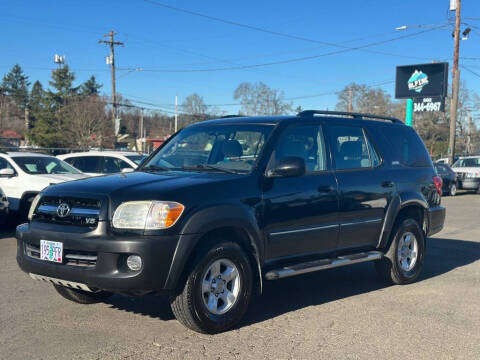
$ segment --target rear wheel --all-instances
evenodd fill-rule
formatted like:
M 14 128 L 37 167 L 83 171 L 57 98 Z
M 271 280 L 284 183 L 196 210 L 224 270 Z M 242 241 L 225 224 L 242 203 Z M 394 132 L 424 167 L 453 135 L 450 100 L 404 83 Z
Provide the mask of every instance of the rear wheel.
M 55 290 L 63 297 L 71 301 L 82 304 L 90 304 L 95 303 L 102 302 L 109 298 L 112 294 L 108 292 L 103 291 L 97 292 L 91 292 L 75 289 L 74 289 L 59 285 L 54 285 Z
M 451 196 L 455 196 L 457 192 L 457 187 L 455 183 L 452 183 L 449 190 L 449 195 Z
M 415 281 L 419 275 L 423 267 L 425 250 L 425 237 L 417 221 L 413 219 L 406 219 L 397 223 L 393 233 L 393 239 L 387 252 L 383 258 L 375 263 L 376 269 L 380 276 L 388 282 L 396 284 L 407 284 Z
M 171 307 L 175 316 L 183 325 L 197 332 L 213 334 L 231 329 L 240 321 L 246 311 L 252 295 L 252 272 L 249 261 L 244 251 L 237 243 L 223 242 L 204 250 L 203 255 L 198 259 L 189 273 L 183 287 L 177 295 L 171 297 Z

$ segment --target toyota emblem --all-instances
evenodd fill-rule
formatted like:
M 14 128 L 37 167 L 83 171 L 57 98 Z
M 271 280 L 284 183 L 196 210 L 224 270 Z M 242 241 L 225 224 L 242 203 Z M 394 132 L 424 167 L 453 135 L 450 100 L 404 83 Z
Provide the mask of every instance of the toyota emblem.
M 57 214 L 60 218 L 64 218 L 68 216 L 71 210 L 70 206 L 66 203 L 61 203 L 57 208 Z

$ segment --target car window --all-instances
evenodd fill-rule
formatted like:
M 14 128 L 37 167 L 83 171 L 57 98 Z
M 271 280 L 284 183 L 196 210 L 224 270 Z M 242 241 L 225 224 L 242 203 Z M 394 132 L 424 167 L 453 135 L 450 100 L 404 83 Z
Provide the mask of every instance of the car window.
M 367 144 L 365 136 L 362 128 L 353 126 L 328 126 L 329 139 L 331 144 L 333 157 L 335 162 L 335 166 L 337 170 L 368 168 L 376 166 L 380 163 L 379 157 L 371 143 Z M 372 158 L 369 157 L 371 153 Z
M 71 166 L 65 162 L 59 159 L 52 157 L 26 156 L 17 156 L 12 158 L 14 162 L 24 171 L 29 174 L 35 175 L 40 174 L 79 174 L 79 171 Z
M 448 171 L 446 167 L 445 166 L 440 164 L 436 164 L 437 171 L 440 172 L 446 172 Z
M 75 157 L 72 165 L 83 172 L 90 173 L 98 173 L 98 167 L 99 157 L 97 156 L 82 156 L 80 157 Z
M 126 159 L 127 158 L 132 161 L 138 165 L 139 165 L 145 160 L 147 156 L 143 155 L 126 155 Z
M 117 173 L 122 171 L 122 169 L 127 168 L 132 168 L 129 164 L 122 160 L 117 158 L 111 157 L 104 157 L 103 160 L 103 173 Z
M 381 129 L 389 145 L 392 159 L 392 165 L 402 165 L 412 167 L 432 167 L 432 162 L 430 156 L 423 142 L 415 131 L 411 127 L 403 126 L 383 126 Z
M 456 168 L 463 167 L 480 167 L 480 158 L 464 158 L 456 161 L 452 167 Z
M 143 165 L 143 169 L 159 167 L 170 169 L 194 169 L 198 171 L 220 171 L 244 173 L 251 171 L 265 143 L 266 139 L 274 127 L 270 125 L 240 124 L 229 124 L 227 125 L 209 125 L 195 126 L 184 129 L 173 138 Z
M 288 157 L 299 157 L 304 159 L 307 172 L 327 171 L 325 144 L 322 128 L 320 125 L 302 125 L 298 126 L 294 125 L 289 127 L 282 133 L 274 151 L 272 155 L 271 163 L 275 164 L 282 159 Z
M 4 158 L 0 158 L 0 169 L 13 169 L 12 165 L 5 159 Z

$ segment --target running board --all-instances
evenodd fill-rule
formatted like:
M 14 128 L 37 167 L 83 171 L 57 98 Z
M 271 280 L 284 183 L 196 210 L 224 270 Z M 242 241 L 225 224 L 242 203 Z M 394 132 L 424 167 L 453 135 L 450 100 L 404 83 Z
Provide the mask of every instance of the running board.
M 359 263 L 377 260 L 383 258 L 383 253 L 378 251 L 372 251 L 366 252 L 344 256 L 340 256 L 336 258 L 324 259 L 307 262 L 268 271 L 265 276 L 267 280 L 275 280 L 283 278 L 317 271 Z

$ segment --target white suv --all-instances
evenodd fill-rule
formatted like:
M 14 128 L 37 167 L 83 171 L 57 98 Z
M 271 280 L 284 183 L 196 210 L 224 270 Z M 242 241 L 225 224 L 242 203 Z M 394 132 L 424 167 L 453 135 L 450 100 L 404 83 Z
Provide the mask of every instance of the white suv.
M 461 157 L 453 164 L 452 169 L 457 175 L 458 188 L 468 190 L 475 190 L 480 194 L 480 156 L 468 156 L 464 157 Z
M 56 158 L 56 157 L 39 153 L 19 152 L 0 153 L 0 186 L 8 199 L 10 211 L 19 212 L 21 216 L 25 216 L 28 212 L 30 204 L 36 194 L 43 190 L 47 186 L 58 183 L 87 177 L 87 176 L 63 161 Z
M 139 153 L 133 152 L 107 151 L 90 151 L 86 152 L 72 153 L 56 156 L 65 161 L 86 174 L 93 176 L 123 172 L 130 172 L 137 168 L 140 163 L 147 157 Z

